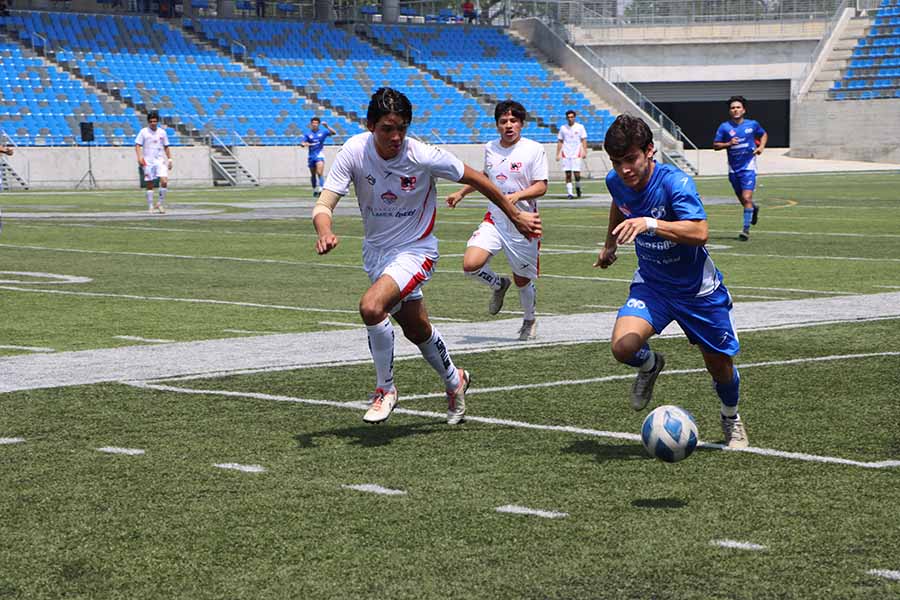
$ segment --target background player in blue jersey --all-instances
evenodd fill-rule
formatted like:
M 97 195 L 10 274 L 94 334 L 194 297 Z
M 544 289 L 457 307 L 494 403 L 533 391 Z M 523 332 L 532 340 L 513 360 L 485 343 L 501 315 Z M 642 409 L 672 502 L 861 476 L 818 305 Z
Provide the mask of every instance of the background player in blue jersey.
M 634 242 L 638 263 L 627 300 L 618 313 L 611 340 L 612 354 L 620 362 L 639 369 L 633 386 L 631 404 L 635 410 L 643 410 L 651 400 L 655 381 L 665 365 L 665 355 L 650 350 L 648 340 L 675 320 L 691 342 L 699 347 L 721 402 L 721 420 L 726 445 L 736 448 L 749 446 L 748 439 L 738 412 L 740 376 L 732 361 L 740 347 L 731 317 L 732 300 L 705 246 L 708 235 L 706 214 L 692 178 L 672 165 L 655 163 L 652 133 L 644 120 L 624 113 L 618 117 L 606 133 L 604 147 L 610 157 L 613 168 L 606 177 L 606 185 L 612 197 L 606 240 L 594 266 L 606 269 L 615 262 L 618 245 Z
M 325 159 L 322 153 L 326 138 L 337 133 L 337 132 L 325 123 L 322 123 L 320 118 L 314 116 L 310 122 L 310 130 L 305 133 L 301 145 L 309 148 L 308 165 L 310 172 L 311 184 L 315 197 L 319 197 L 324 181 L 324 165 Z M 326 129 L 320 129 L 320 125 Z
M 738 238 L 744 241 L 749 240 L 750 226 L 757 223 L 759 209 L 752 199 L 756 184 L 757 167 L 756 158 L 765 148 L 768 138 L 767 133 L 757 121 L 743 118 L 747 110 L 747 100 L 741 96 L 734 96 L 729 99 L 730 120 L 723 123 L 718 127 L 713 144 L 715 150 L 727 150 L 729 169 L 729 180 L 739 201 L 743 206 L 743 226 Z

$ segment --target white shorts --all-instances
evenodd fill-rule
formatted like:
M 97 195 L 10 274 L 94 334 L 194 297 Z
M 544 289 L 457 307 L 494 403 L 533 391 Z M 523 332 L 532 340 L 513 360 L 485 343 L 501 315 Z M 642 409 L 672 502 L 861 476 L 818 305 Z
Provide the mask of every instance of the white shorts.
M 477 247 L 485 250 L 493 256 L 502 249 L 506 255 L 509 266 L 514 274 L 532 280 L 537 279 L 539 272 L 539 259 L 540 239 L 528 239 L 523 236 L 511 225 L 512 231 L 505 230 L 502 225 L 498 226 L 489 221 L 483 221 L 471 236 L 467 243 L 467 247 Z
M 432 235 L 425 239 L 400 247 L 388 249 L 382 249 L 363 243 L 363 260 L 364 268 L 373 284 L 383 275 L 389 275 L 401 290 L 401 302 L 423 299 L 422 286 L 432 278 L 439 256 L 436 238 Z M 391 310 L 392 313 L 399 308 L 399 304 Z
M 582 158 L 577 158 L 563 157 L 560 162 L 561 162 L 562 170 L 565 171 L 571 171 L 580 172 L 582 169 Z
M 144 171 L 144 177 L 145 181 L 152 181 L 158 178 L 168 178 L 169 174 L 168 165 L 168 159 L 162 159 L 162 160 L 150 163 L 143 167 Z

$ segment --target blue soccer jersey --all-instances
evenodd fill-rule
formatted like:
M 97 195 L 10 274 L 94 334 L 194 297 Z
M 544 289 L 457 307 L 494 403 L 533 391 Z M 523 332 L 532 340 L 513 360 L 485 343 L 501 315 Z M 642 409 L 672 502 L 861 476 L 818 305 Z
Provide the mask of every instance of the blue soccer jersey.
M 308 130 L 303 136 L 303 141 L 309 144 L 309 158 L 312 159 L 321 157 L 326 138 L 332 135 L 330 131 L 321 128 L 316 131 Z
M 716 268 L 705 246 L 694 246 L 677 243 L 644 232 L 635 238 L 635 248 L 638 259 L 638 268 L 635 273 L 633 283 L 647 283 L 663 293 L 680 296 L 705 296 L 712 293 L 720 286 L 722 279 L 721 274 Z M 652 176 L 643 191 L 635 191 L 625 185 L 613 169 L 606 177 L 606 185 L 617 206 L 626 218 L 649 217 L 665 221 L 696 220 L 706 220 L 706 214 L 694 182 L 690 176 L 673 166 L 666 164 L 655 164 Z
M 761 138 L 766 132 L 762 126 L 756 121 L 751 119 L 743 119 L 741 123 L 737 124 L 730 120 L 723 123 L 718 127 L 714 140 L 716 142 L 728 142 L 733 138 L 738 138 L 739 143 L 726 149 L 730 173 L 745 170 L 756 171 L 755 151 L 756 147 L 756 139 Z

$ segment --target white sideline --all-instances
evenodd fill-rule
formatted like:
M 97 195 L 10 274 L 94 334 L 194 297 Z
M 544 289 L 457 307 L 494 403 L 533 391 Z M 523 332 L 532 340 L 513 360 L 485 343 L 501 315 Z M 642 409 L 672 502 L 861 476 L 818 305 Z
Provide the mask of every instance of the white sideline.
M 392 489 L 383 487 L 377 484 L 345 484 L 340 487 L 347 489 L 350 489 L 363 492 L 385 495 L 405 495 L 408 493 L 404 490 Z
M 165 339 L 143 338 L 145 337 L 126 335 L 115 335 L 114 338 L 129 341 L 133 341 L 149 343 L 156 343 L 160 344 L 167 343 L 174 343 L 176 340 Z
M 112 454 L 121 454 L 123 455 L 134 456 L 146 454 L 144 449 L 138 449 L 106 446 L 106 447 L 97 448 L 97 451 Z
M 251 473 L 262 473 L 267 472 L 265 468 L 259 465 L 245 465 L 237 463 L 219 463 L 212 465 L 218 468 L 229 470 L 234 470 Z
M 505 513 L 537 516 L 550 519 L 567 517 L 569 513 L 562 512 L 533 509 L 517 505 L 506 505 L 495 508 L 496 512 Z
M 767 550 L 766 546 L 750 542 L 744 542 L 725 539 L 727 540 L 712 540 L 710 545 L 719 546 L 724 548 L 756 551 L 762 551 Z
M 900 571 L 894 570 L 872 569 L 866 572 L 868 574 L 894 580 L 900 581 Z
M 0 445 L 8 445 L 20 443 L 24 443 L 26 439 L 19 437 L 0 437 Z

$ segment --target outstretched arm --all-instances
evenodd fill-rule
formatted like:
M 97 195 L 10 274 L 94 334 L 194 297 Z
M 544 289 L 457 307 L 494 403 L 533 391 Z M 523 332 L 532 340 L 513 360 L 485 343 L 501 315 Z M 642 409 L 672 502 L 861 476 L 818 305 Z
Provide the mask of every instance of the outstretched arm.
M 475 190 L 474 186 L 468 185 L 464 185 L 462 188 L 453 193 L 449 194 L 446 200 L 447 205 L 451 208 L 455 208 L 462 200 L 466 196 Z

